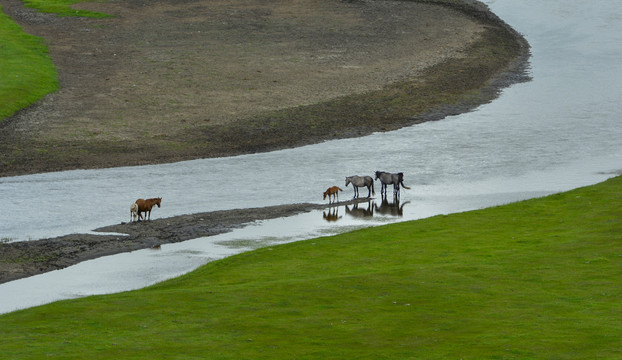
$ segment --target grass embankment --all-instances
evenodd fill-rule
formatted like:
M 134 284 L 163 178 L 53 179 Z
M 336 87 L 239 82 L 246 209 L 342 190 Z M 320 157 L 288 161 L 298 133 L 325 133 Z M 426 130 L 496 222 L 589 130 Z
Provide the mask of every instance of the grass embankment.
M 0 5 L 0 122 L 7 117 L 39 100 L 44 96 L 57 90 L 59 86 L 57 71 L 48 54 L 48 49 L 44 42 L 41 38 L 28 34 L 8 16 L 3 12 Z M 42 12 L 53 13 L 63 16 L 107 17 L 110 15 L 87 11 L 71 9 L 70 5 L 84 1 L 68 0 L 24 0 L 25 4 Z
M 48 50 L 41 38 L 27 34 L 9 17 L 3 13 L 0 6 L 0 122 L 17 111 L 33 103 L 49 93 L 58 90 L 58 81 L 56 69 L 48 55 Z
M 110 17 L 110 15 L 104 13 L 94 12 L 86 10 L 75 9 L 71 8 L 71 5 L 92 1 L 98 1 L 96 0 L 23 0 L 24 4 L 29 7 L 33 8 L 46 13 L 53 13 L 62 16 L 74 16 L 98 18 L 103 18 Z
M 261 249 L 210 263 L 187 275 L 138 291 L 65 301 L 0 316 L 0 351 L 6 358 L 186 358 L 235 359 L 281 358 L 390 359 L 502 358 L 581 359 L 622 358 L 622 280 L 622 176 L 597 185 L 543 198 L 482 210 L 367 229 L 335 236 Z

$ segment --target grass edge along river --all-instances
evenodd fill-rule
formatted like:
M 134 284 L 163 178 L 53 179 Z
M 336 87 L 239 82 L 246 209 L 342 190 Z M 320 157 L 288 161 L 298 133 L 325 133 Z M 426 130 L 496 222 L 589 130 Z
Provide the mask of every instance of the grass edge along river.
M 0 316 L 0 352 L 7 358 L 208 358 L 212 359 L 347 358 L 393 359 L 504 358 L 606 359 L 622 357 L 622 316 L 619 304 L 622 291 L 622 177 L 618 176 L 602 183 L 554 195 L 486 209 L 370 228 L 343 234 L 259 249 L 213 262 L 183 276 L 141 290 L 57 302 Z

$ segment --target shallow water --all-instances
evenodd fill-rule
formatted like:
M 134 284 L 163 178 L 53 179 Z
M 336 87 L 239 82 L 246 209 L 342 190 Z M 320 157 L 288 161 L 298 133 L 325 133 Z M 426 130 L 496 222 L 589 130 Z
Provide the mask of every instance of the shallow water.
M 98 227 L 129 220 L 129 205 L 138 197 L 163 197 L 162 208 L 156 208 L 152 215 L 159 218 L 195 212 L 307 202 L 322 202 L 321 194 L 330 185 L 343 187 L 342 199 L 352 196 L 352 189 L 343 186 L 345 175 L 372 174 L 375 170 L 404 171 L 406 185 L 413 187 L 401 194 L 401 214 L 383 214 L 372 205 L 360 204 L 357 210 L 338 208 L 337 221 L 327 221 L 322 211 L 260 222 L 228 234 L 162 246 L 162 250 L 142 250 L 88 261 L 69 268 L 0 285 L 0 313 L 65 298 L 134 289 L 185 273 L 206 262 L 251 248 L 333 234 L 357 228 L 491 206 L 544 195 L 598 182 L 619 173 L 622 168 L 622 111 L 619 105 L 622 89 L 622 4 L 608 1 L 525 1 L 498 0 L 487 2 L 493 11 L 526 37 L 532 46 L 531 71 L 533 81 L 506 88 L 498 99 L 469 113 L 392 132 L 268 153 L 216 159 L 198 160 L 164 165 L 53 173 L 0 179 L 0 237 L 7 241 L 25 240 L 89 231 Z M 35 199 L 43 205 L 35 212 L 27 205 Z M 378 198 L 374 202 L 378 208 L 382 204 Z

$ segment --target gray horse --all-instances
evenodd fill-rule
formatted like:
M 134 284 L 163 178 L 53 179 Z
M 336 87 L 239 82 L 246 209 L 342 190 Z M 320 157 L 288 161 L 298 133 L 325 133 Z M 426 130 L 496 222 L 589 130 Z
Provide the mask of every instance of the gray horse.
M 346 177 L 345 184 L 346 188 L 351 182 L 354 189 L 354 198 L 358 198 L 359 194 L 358 187 L 368 187 L 368 198 L 371 194 L 375 195 L 374 186 L 374 182 L 371 176 L 359 176 L 355 175 L 355 176 Z
M 381 181 L 381 192 L 382 196 L 386 197 L 386 193 L 387 185 L 393 184 L 394 197 L 399 197 L 400 185 L 406 189 L 411 189 L 404 185 L 403 181 L 404 177 L 403 172 L 397 173 L 391 173 L 380 171 L 375 171 L 375 179 Z

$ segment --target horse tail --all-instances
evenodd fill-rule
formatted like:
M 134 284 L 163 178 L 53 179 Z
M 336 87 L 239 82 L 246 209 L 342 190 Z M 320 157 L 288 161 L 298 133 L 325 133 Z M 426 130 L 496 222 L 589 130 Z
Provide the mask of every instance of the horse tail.
M 344 190 L 338 187 L 336 188 L 340 191 L 342 191 Z
M 375 195 L 374 184 L 374 183 L 372 180 L 371 187 L 372 191 L 372 195 Z

